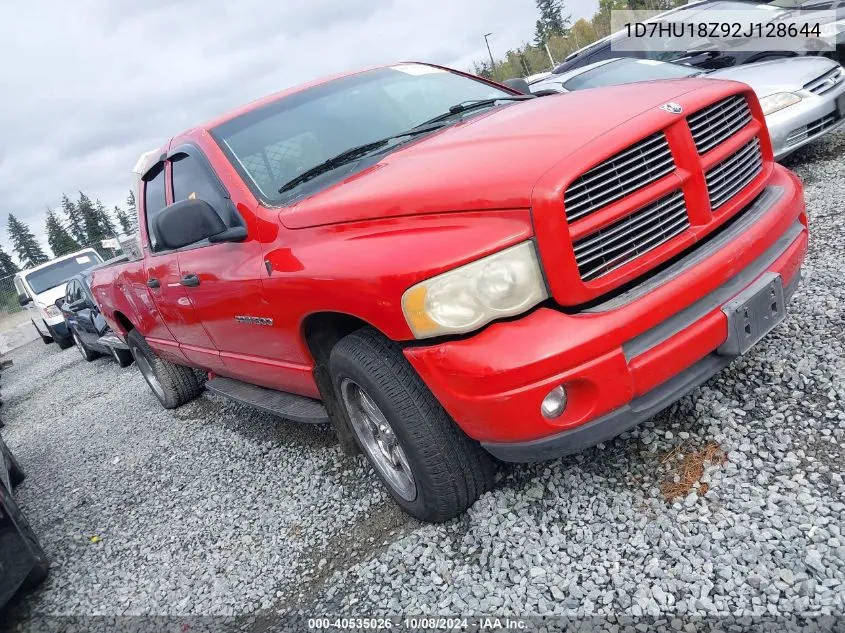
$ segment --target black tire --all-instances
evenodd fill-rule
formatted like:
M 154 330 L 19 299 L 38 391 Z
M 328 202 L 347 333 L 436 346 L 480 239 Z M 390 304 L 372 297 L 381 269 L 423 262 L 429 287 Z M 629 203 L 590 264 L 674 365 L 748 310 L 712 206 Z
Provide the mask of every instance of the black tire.
M 195 398 L 201 393 L 202 389 L 193 370 L 187 367 L 175 364 L 158 357 L 138 331 L 133 329 L 127 336 L 127 342 L 133 357 L 142 375 L 164 408 L 169 409 L 177 408 Z M 153 380 L 158 381 L 158 387 L 154 384 Z M 153 375 L 147 375 L 148 370 Z
M 10 465 L 9 471 L 11 486 L 17 486 L 25 480 L 26 475 L 22 467 L 5 443 L 1 438 L 0 440 L 0 449 L 5 457 L 5 461 Z
M 415 480 L 415 497 L 411 500 L 402 497 L 381 473 L 378 467 L 374 468 L 398 504 L 410 515 L 423 521 L 442 522 L 453 518 L 464 511 L 493 486 L 495 469 L 492 457 L 459 429 L 404 357 L 399 346 L 371 328 L 364 328 L 345 337 L 334 346 L 330 358 L 331 376 L 337 398 L 356 440 L 372 463 L 373 459 L 350 417 L 350 410 L 344 398 L 342 385 L 358 384 L 381 410 L 402 450 Z
M 127 349 L 109 348 L 112 356 L 116 363 L 122 368 L 128 367 L 134 360 L 131 351 Z
M 74 330 L 71 330 L 73 341 L 85 360 L 90 363 L 101 355 L 97 352 L 89 349 L 82 340 L 78 333 Z
M 49 344 L 53 343 L 53 339 L 51 337 L 43 335 L 33 321 L 33 326 L 36 330 L 39 336 L 44 344 Z M 48 330 L 49 332 L 49 327 Z
M 53 340 L 58 346 L 61 350 L 65 350 L 69 348 L 74 345 L 74 340 L 72 335 L 61 337 L 56 334 L 50 326 L 46 326 L 51 335 Z
M 33 560 L 31 569 L 19 588 L 23 591 L 30 590 L 42 582 L 47 577 L 49 569 L 49 560 L 30 525 L 20 510 L 12 495 L 8 495 L 6 509 L 19 530 L 20 534 L 27 543 Z

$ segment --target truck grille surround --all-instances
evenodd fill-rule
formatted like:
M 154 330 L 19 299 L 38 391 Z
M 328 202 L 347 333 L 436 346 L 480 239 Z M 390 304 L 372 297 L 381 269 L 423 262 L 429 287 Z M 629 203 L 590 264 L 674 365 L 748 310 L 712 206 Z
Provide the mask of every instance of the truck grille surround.
M 739 134 L 747 138 L 754 133 L 744 129 L 755 120 L 745 96 L 734 94 L 697 110 L 672 125 L 686 126 L 693 141 L 684 143 L 681 135 L 674 135 L 671 145 L 664 130 L 654 133 L 606 159 L 574 179 L 564 192 L 564 212 L 574 237 L 572 243 L 579 276 L 583 282 L 597 281 L 688 231 L 694 225 L 708 224 L 720 209 L 749 186 L 763 171 L 763 155 L 759 138 L 755 134 L 737 149 L 714 164 L 714 158 L 707 154 Z M 667 193 L 667 181 L 657 182 L 676 173 L 675 157 L 682 154 L 698 156 L 698 169 L 706 184 L 706 201 L 702 189 L 695 189 L 689 177 Z M 625 198 L 646 189 L 656 191 L 652 199 L 620 215 L 619 207 L 625 208 Z M 691 219 L 687 203 L 692 204 L 690 194 L 695 196 L 696 211 Z M 690 160 L 686 158 L 685 170 L 690 171 Z M 701 211 L 699 207 L 709 206 L 709 210 Z

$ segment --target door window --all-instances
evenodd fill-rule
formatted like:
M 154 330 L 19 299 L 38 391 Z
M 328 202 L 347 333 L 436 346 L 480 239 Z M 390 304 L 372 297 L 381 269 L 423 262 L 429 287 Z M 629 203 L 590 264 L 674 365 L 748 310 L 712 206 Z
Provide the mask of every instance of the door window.
M 172 166 L 173 203 L 189 199 L 198 199 L 207 202 L 219 213 L 225 207 L 224 196 L 219 186 L 214 181 L 200 159 L 185 153 L 175 155 L 171 160 Z
M 144 206 L 146 217 L 147 228 L 151 249 L 157 251 L 157 241 L 153 230 L 154 220 L 158 213 L 166 206 L 165 187 L 165 179 L 164 164 L 161 163 L 148 172 L 145 178 L 144 195 Z

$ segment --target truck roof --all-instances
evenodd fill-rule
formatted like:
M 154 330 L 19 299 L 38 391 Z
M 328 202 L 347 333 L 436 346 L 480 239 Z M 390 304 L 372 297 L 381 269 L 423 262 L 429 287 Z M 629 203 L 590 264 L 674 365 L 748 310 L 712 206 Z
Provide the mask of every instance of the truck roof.
M 75 252 L 52 259 L 49 261 L 34 267 L 23 270 L 15 274 L 15 278 L 24 277 L 33 272 L 49 267 L 57 262 L 62 261 L 87 253 L 94 253 L 100 258 L 99 254 L 94 248 L 88 247 Z

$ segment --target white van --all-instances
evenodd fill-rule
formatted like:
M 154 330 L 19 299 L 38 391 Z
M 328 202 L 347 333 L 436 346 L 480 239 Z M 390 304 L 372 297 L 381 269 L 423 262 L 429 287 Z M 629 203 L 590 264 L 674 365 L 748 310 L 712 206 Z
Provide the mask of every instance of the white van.
M 65 295 L 66 282 L 72 276 L 102 262 L 102 257 L 93 248 L 88 248 L 60 257 L 30 269 L 17 273 L 13 279 L 20 305 L 26 308 L 36 329 L 45 343 L 56 342 L 62 350 L 71 346 L 73 341 L 61 312 L 55 304 L 56 300 Z

